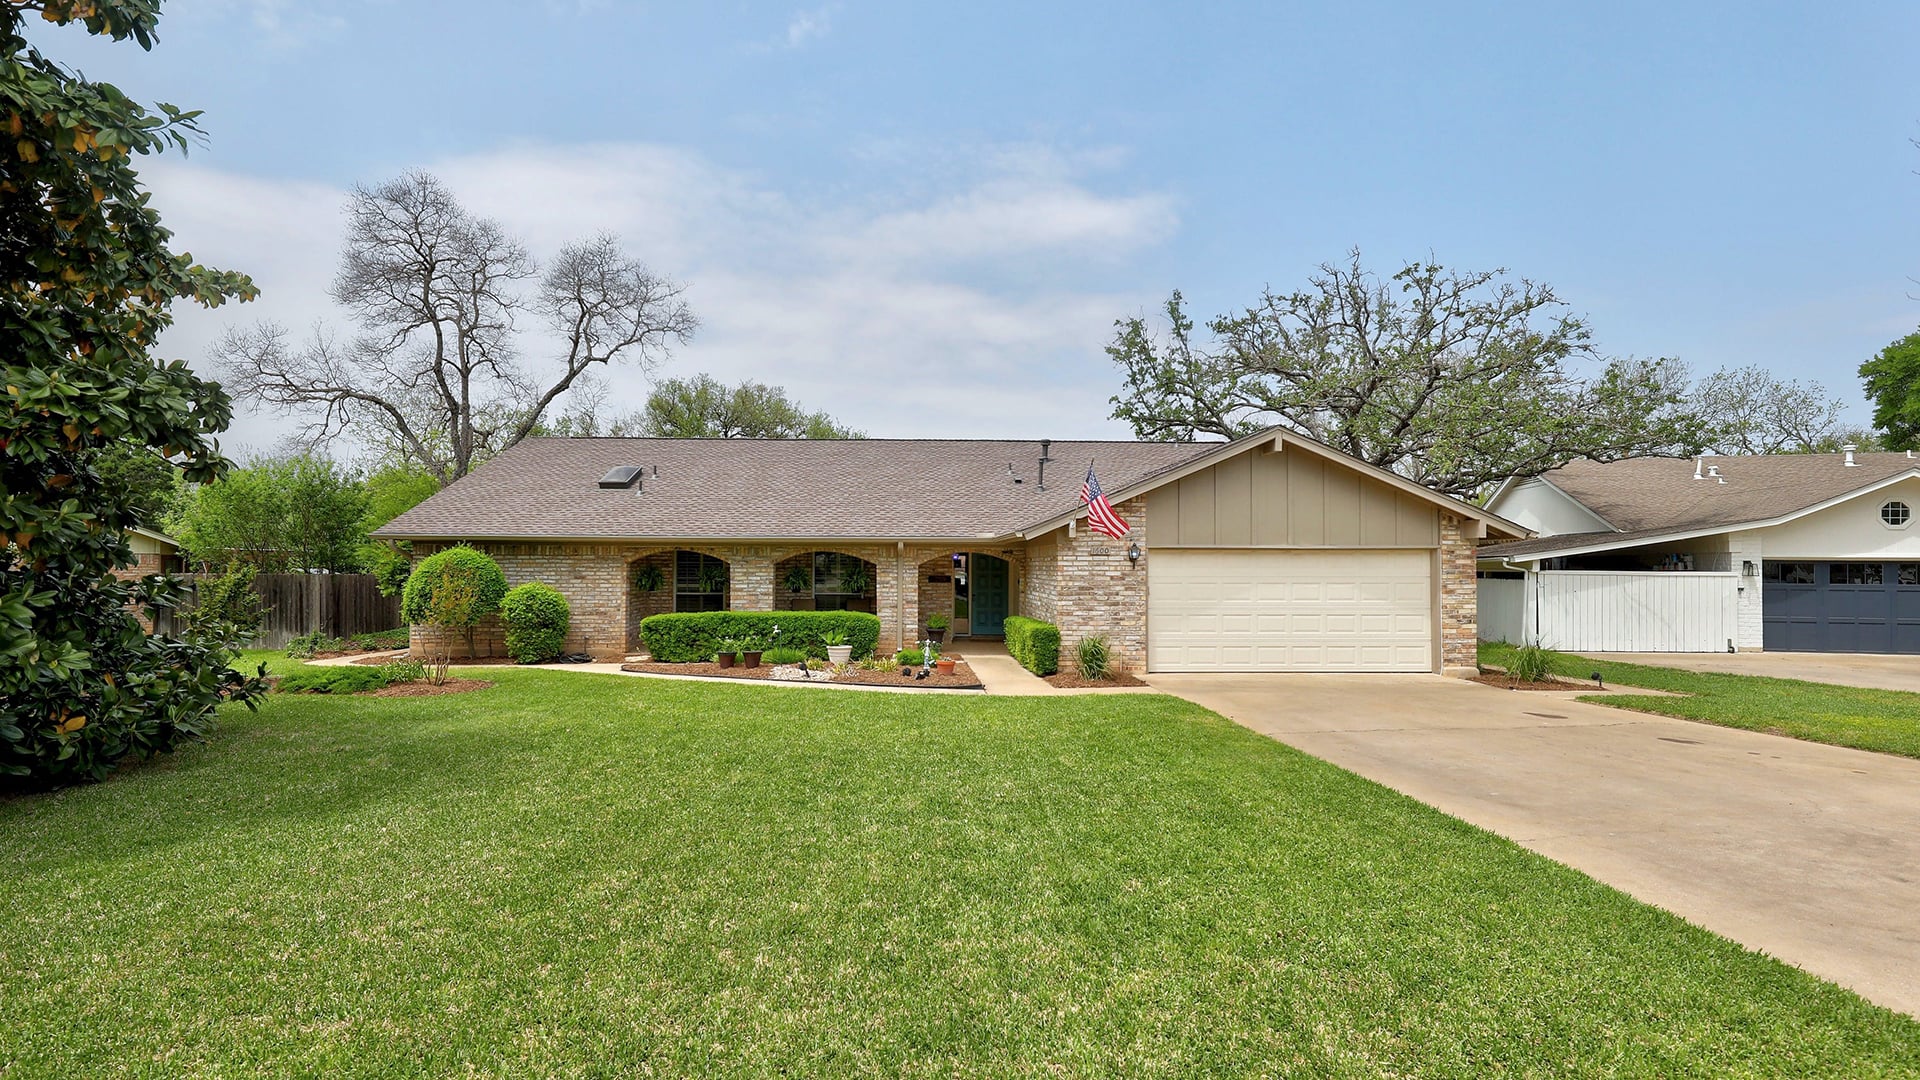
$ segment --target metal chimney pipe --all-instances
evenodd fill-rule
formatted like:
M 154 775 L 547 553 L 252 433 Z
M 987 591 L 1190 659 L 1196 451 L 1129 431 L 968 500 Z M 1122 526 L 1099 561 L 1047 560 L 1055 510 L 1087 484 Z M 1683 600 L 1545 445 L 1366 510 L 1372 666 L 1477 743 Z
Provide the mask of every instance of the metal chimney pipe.
M 1049 458 L 1051 439 L 1040 439 L 1041 453 L 1038 463 L 1037 490 L 1045 491 L 1044 481 L 1046 464 L 1053 459 Z

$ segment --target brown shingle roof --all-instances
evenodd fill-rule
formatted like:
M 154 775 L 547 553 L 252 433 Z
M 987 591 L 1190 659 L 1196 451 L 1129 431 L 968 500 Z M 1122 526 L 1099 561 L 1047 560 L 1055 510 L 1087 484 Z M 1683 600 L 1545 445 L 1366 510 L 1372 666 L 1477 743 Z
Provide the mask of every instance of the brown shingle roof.
M 1608 463 L 1578 461 L 1545 474 L 1544 478 L 1620 530 L 1612 533 L 1566 534 L 1483 548 L 1482 557 L 1506 557 L 1778 519 L 1919 469 L 1920 460 L 1901 453 L 1859 453 L 1854 468 L 1845 467 L 1841 454 L 1804 454 L 1707 457 L 1704 464 L 1717 467 L 1722 484 L 1712 477 L 1694 480 L 1695 458 L 1637 458 Z
M 1053 442 L 1045 492 L 1037 488 L 1038 440 L 691 440 L 632 438 L 527 439 L 374 533 L 383 538 L 750 539 L 807 538 L 884 539 L 907 538 L 952 539 L 1004 536 L 1074 509 L 1089 459 L 1096 464 L 1102 485 L 1111 491 L 1218 450 L 1221 443 Z M 623 464 L 648 467 L 640 489 L 602 490 L 596 483 L 610 469 Z M 1008 474 L 1008 464 L 1024 482 L 1016 485 Z

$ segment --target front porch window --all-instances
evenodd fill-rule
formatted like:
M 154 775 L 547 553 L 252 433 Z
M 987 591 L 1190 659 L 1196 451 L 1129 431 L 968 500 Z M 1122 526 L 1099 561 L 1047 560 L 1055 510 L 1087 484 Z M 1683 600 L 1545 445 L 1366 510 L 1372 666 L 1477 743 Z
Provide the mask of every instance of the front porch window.
M 836 552 L 815 552 L 814 557 L 813 580 L 814 606 L 817 611 L 850 610 L 872 612 L 874 607 L 875 574 L 873 564 L 856 557 Z
M 723 611 L 728 609 L 727 600 L 729 573 L 727 563 L 721 559 L 697 552 L 682 550 L 676 552 L 674 582 L 674 610 L 681 612 Z

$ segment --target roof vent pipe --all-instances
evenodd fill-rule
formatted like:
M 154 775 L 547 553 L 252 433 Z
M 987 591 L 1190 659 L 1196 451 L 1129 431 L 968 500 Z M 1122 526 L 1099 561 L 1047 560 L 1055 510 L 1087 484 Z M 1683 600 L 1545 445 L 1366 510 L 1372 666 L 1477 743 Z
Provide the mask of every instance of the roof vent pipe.
M 1842 446 L 1842 450 L 1844 454 L 1844 467 L 1857 467 L 1858 463 L 1855 460 L 1855 453 L 1858 448 L 1856 444 L 1849 443 Z
M 1717 465 L 1708 466 L 1707 471 L 1707 478 L 1720 479 L 1719 466 Z
M 1704 462 L 1704 456 L 1696 457 L 1693 479 L 1697 481 L 1703 479 L 1702 469 Z
M 1045 491 L 1044 481 L 1045 465 L 1052 460 L 1050 456 L 1051 439 L 1040 439 L 1041 453 L 1038 463 L 1037 490 Z

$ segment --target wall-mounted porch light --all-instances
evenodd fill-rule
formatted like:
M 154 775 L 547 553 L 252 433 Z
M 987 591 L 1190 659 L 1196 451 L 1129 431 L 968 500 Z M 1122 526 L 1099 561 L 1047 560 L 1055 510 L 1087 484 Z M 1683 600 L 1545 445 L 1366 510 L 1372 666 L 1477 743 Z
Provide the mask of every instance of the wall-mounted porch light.
M 1743 576 L 1750 577 L 1756 576 L 1757 572 L 1757 568 L 1755 562 L 1751 560 L 1742 560 L 1742 572 Z
M 1137 564 L 1142 555 L 1142 551 L 1137 541 L 1130 543 L 1126 554 L 1131 564 Z

